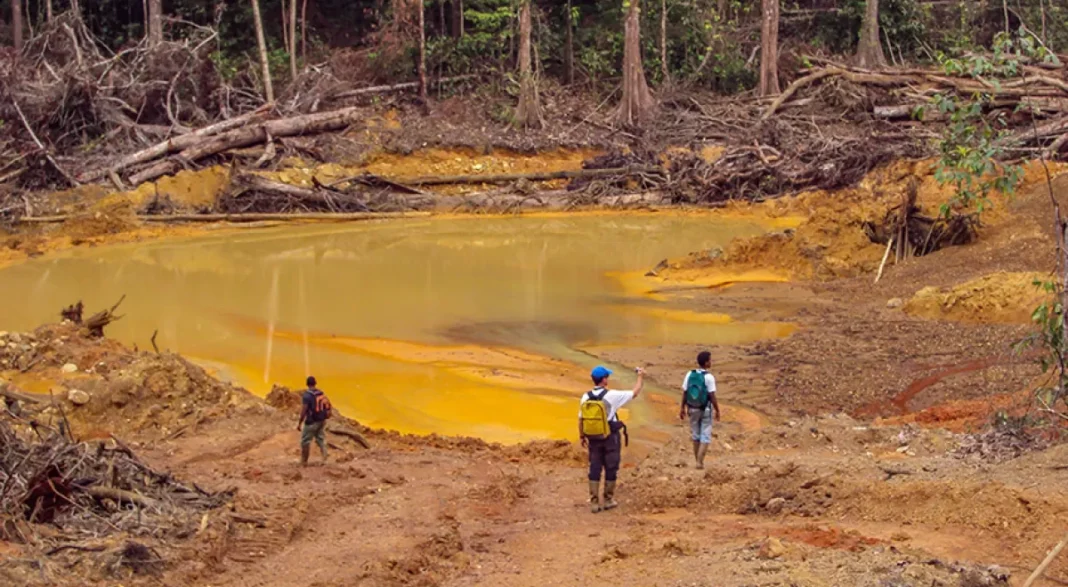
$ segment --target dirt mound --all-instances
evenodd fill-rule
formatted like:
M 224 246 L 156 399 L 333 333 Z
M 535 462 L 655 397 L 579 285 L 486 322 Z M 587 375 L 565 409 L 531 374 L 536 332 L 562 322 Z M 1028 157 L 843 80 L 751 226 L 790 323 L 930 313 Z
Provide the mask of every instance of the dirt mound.
M 997 272 L 965 282 L 948 289 L 929 287 L 919 290 L 904 306 L 904 312 L 924 318 L 986 323 L 1029 323 L 1035 309 L 1050 297 L 1036 282 L 1046 282 L 1049 278 L 1048 274 L 1033 272 Z
M 869 239 L 864 230 L 865 223 L 883 216 L 889 205 L 866 190 L 857 188 L 834 193 L 812 192 L 797 196 L 786 206 L 796 212 L 806 213 L 807 219 L 795 229 L 735 240 L 722 250 L 695 253 L 684 259 L 670 264 L 661 274 L 664 278 L 689 279 L 694 271 L 726 270 L 739 271 L 758 269 L 777 271 L 795 278 L 807 279 L 811 278 L 824 279 L 853 276 L 866 271 L 873 271 L 878 267 L 883 251 Z

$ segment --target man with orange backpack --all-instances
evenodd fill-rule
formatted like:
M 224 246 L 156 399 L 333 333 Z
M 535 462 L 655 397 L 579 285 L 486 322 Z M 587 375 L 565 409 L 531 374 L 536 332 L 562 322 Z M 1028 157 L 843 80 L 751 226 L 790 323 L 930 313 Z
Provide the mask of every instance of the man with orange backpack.
M 632 391 L 608 390 L 607 385 L 611 371 L 602 366 L 598 366 L 590 372 L 595 388 L 582 396 L 579 413 L 579 431 L 582 445 L 589 450 L 589 485 L 591 512 L 596 513 L 619 507 L 614 498 L 617 474 L 621 462 L 622 436 L 626 437 L 626 427 L 619 419 L 617 410 L 640 395 L 643 388 L 644 370 L 636 368 L 637 381 Z M 600 498 L 600 486 L 603 470 L 605 481 L 603 503 Z
M 327 450 L 325 438 L 325 422 L 331 415 L 331 404 L 323 392 L 316 387 L 317 383 L 315 377 L 309 376 L 306 381 L 308 389 L 302 394 L 302 407 L 297 429 L 302 431 L 301 438 L 301 465 L 306 466 L 308 461 L 312 439 L 319 445 L 324 464 L 327 458 Z

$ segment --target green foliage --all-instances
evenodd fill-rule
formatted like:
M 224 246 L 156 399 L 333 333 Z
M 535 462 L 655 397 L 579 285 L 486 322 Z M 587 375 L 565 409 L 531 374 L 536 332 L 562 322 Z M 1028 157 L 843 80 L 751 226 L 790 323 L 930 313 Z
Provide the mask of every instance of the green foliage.
M 989 95 L 976 95 L 969 99 L 962 99 L 946 94 L 937 94 L 932 100 L 938 110 L 949 117 L 949 122 L 939 142 L 940 157 L 935 172 L 936 179 L 942 184 L 952 184 L 955 189 L 954 196 L 942 206 L 942 214 L 948 218 L 954 210 L 980 213 L 991 206 L 990 193 L 996 191 L 1010 195 L 1021 180 L 1022 170 L 1018 165 L 1005 165 L 997 162 L 1005 153 L 999 142 L 1005 132 L 995 128 L 983 114 L 984 107 L 989 101 Z M 1000 115 L 996 120 L 1002 122 Z
M 948 124 L 939 142 L 940 158 L 934 175 L 941 184 L 953 184 L 955 191 L 954 197 L 942 207 L 942 214 L 948 217 L 955 208 L 980 213 L 991 205 L 990 194 L 995 191 L 1011 195 L 1021 180 L 1022 170 L 1018 165 L 1006 165 L 998 162 L 1004 157 L 1003 139 L 1006 133 L 1003 115 L 985 116 L 984 111 L 991 103 L 990 94 L 976 93 L 969 97 L 959 97 L 948 94 L 937 94 L 931 102 L 940 112 L 948 117 Z M 1047 60 L 1055 57 L 1036 43 L 1025 31 L 1021 30 L 1015 37 L 1003 33 L 996 36 L 991 56 L 970 53 L 956 58 L 939 57 L 940 64 L 947 74 L 973 77 L 996 90 L 1001 80 L 1021 75 L 1024 60 Z
M 1063 294 L 1060 285 L 1052 281 L 1035 280 L 1034 285 L 1050 295 L 1051 300 L 1042 304 L 1035 309 L 1032 315 L 1032 320 L 1038 327 L 1038 332 L 1016 344 L 1017 352 L 1030 348 L 1036 348 L 1041 352 L 1038 361 L 1043 373 L 1050 376 L 1035 391 L 1035 401 L 1043 412 L 1057 414 L 1064 419 L 1068 413 L 1068 365 L 1064 362 L 1068 348 L 1065 341 Z

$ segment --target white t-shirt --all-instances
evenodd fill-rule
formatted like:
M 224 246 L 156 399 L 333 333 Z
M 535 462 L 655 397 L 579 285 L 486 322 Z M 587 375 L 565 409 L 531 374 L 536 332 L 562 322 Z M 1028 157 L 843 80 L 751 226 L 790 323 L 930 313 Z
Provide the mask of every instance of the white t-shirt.
M 716 393 L 716 385 L 714 376 L 710 373 L 701 369 L 697 369 L 698 372 L 703 372 L 706 386 L 709 394 L 711 395 Z M 691 371 L 688 371 L 684 377 L 681 388 L 684 393 L 687 389 L 687 384 Z
M 617 415 L 618 410 L 634 398 L 634 391 L 608 390 L 603 399 L 608 409 L 607 419 L 610 421 L 618 420 Z M 589 392 L 585 393 L 580 400 L 580 407 L 579 418 L 582 418 L 581 409 L 581 404 L 586 402 L 589 398 L 591 393 L 595 392 L 600 393 L 601 389 L 596 389 Z

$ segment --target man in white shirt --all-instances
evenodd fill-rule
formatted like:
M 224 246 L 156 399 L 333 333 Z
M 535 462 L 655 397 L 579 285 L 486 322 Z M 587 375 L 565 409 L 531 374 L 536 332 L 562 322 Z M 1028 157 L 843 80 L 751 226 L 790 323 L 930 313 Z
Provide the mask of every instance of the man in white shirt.
M 644 371 L 638 367 L 636 383 L 632 391 L 611 390 L 607 389 L 609 376 L 613 373 L 601 365 L 592 370 L 591 375 L 595 388 L 583 395 L 580 402 L 579 427 L 581 444 L 589 450 L 589 485 L 591 509 L 594 513 L 618 507 L 614 497 L 617 473 L 620 466 L 622 444 L 620 431 L 625 434 L 625 427 L 618 417 L 618 410 L 626 404 L 639 396 L 643 388 Z M 587 438 L 582 432 L 582 404 L 592 400 L 602 401 L 605 405 L 610 433 L 604 438 Z M 605 481 L 603 506 L 600 498 L 600 485 L 603 469 Z
M 713 421 L 713 409 L 715 421 L 720 421 L 720 410 L 716 396 L 716 385 L 714 376 L 708 372 L 711 362 L 711 352 L 703 351 L 697 355 L 698 369 L 687 372 L 681 387 L 683 392 L 680 410 L 680 419 L 689 421 L 697 469 L 704 469 L 704 459 L 711 441 Z

